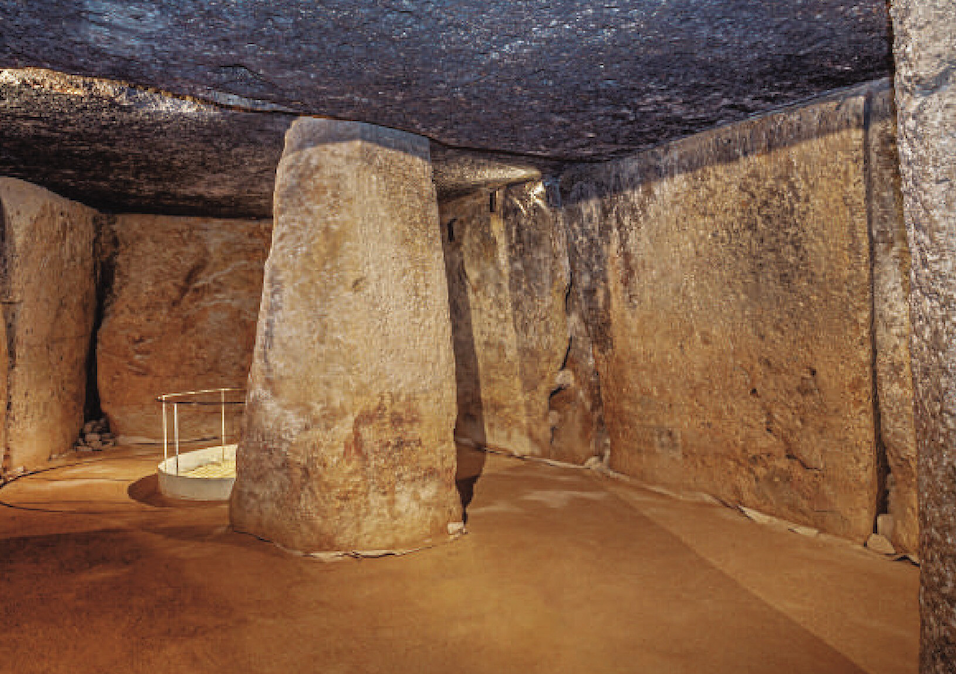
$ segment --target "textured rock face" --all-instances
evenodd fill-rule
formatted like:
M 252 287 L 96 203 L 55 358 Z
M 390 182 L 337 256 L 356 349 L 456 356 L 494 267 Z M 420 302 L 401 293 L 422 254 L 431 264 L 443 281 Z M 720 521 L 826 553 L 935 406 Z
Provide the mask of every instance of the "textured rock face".
M 956 26 L 952 3 L 945 0 L 897 0 L 893 5 L 900 157 L 907 232 L 912 256 L 911 316 L 913 321 L 912 362 L 915 397 L 914 412 L 919 461 L 919 485 L 921 529 L 921 671 L 925 674 L 951 673 L 956 657 L 956 510 L 956 372 L 956 223 L 956 91 L 952 87 L 956 55 L 952 39 Z
M 913 411 L 913 386 L 910 362 L 909 278 L 910 274 L 910 258 L 903 218 L 896 130 L 892 90 L 876 93 L 870 100 L 869 109 L 867 190 L 872 243 L 875 367 L 880 437 L 885 464 L 881 469 L 884 473 L 885 507 L 893 522 L 889 537 L 897 550 L 918 552 L 917 456 Z
M 122 215 L 112 219 L 102 232 L 104 268 L 111 275 L 103 322 L 97 335 L 97 374 L 101 405 L 115 434 L 126 440 L 162 440 L 162 409 L 154 400 L 160 394 L 218 387 L 245 387 L 252 356 L 265 260 L 269 249 L 270 222 L 140 215 Z M 220 434 L 219 408 L 182 408 L 181 433 L 184 438 L 210 437 Z M 237 415 L 230 409 L 228 432 L 235 442 Z
M 86 203 L 115 212 L 156 213 L 269 218 L 275 169 L 281 154 L 283 133 L 293 119 L 292 115 L 262 114 L 176 98 L 107 81 L 72 77 L 41 70 L 0 71 L 0 131 L 5 139 L 0 152 L 0 173 L 24 178 Z
M 3 365 L 0 387 L 5 412 L 3 431 L 3 472 L 39 467 L 52 455 L 70 448 L 82 426 L 87 382 L 87 365 L 95 307 L 94 239 L 96 211 L 19 180 L 0 178 L 0 219 L 3 263 L 0 284 L 5 339 L 0 347 L 0 361 Z
M 541 454 L 541 449 L 532 446 L 520 378 L 520 366 L 509 279 L 510 261 L 504 227 L 499 214 L 491 212 L 488 194 L 480 193 L 442 205 L 441 218 L 455 351 L 458 404 L 456 435 L 484 446 L 504 448 L 517 454 Z M 547 421 L 541 416 L 531 423 L 542 433 Z M 559 346 L 551 358 L 557 368 Z
M 571 278 L 563 225 L 549 205 L 545 186 L 538 181 L 489 193 L 483 192 L 442 204 L 441 215 L 455 347 L 458 394 L 457 436 L 484 446 L 580 463 L 601 451 L 600 398 L 591 388 L 593 367 L 588 365 L 590 350 L 569 304 Z
M 256 109 L 254 101 L 228 99 L 215 104 L 176 97 L 115 82 L 79 77 L 38 69 L 0 69 L 0 175 L 22 178 L 93 206 L 113 212 L 152 213 L 239 218 L 271 218 L 275 170 L 282 152 L 284 134 L 295 115 Z M 432 145 L 435 184 L 440 196 L 466 192 L 484 186 L 497 186 L 538 177 L 538 167 L 551 164 L 545 160 L 475 153 Z
M 359 123 L 304 119 L 291 125 L 277 176 L 273 240 L 266 270 L 236 483 L 230 506 L 234 527 L 300 551 L 405 549 L 446 535 L 447 523 L 460 520 L 460 503 L 454 484 L 455 460 L 453 433 L 455 414 L 454 365 L 439 228 L 426 139 Z
M 865 119 L 870 92 L 862 91 L 677 142 L 627 160 L 568 171 L 561 182 L 571 242 L 572 271 L 584 297 L 601 385 L 614 469 L 657 483 L 699 490 L 863 542 L 873 529 L 880 489 L 875 443 L 871 278 L 868 221 Z
M 101 0 L 78 3 L 36 0 L 0 3 L 0 22 L 5 28 L 0 50 L 0 67 L 40 67 L 112 79 L 228 102 L 236 95 L 273 104 L 275 108 L 375 123 L 422 134 L 453 146 L 501 150 L 570 159 L 629 152 L 840 87 L 888 75 L 890 69 L 885 0 L 815 0 L 811 2 L 742 2 L 738 0 L 686 0 L 680 3 L 640 0 L 598 4 L 570 0 L 458 2 L 355 0 L 279 0 L 269 3 L 200 3 L 181 0 Z

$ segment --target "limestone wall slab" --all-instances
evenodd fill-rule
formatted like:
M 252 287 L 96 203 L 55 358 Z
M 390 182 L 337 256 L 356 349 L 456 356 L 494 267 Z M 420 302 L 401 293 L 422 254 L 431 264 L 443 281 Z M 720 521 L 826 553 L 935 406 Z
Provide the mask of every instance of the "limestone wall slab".
M 552 207 L 545 184 L 535 181 L 489 193 L 481 192 L 441 204 L 442 227 L 455 345 L 458 392 L 458 436 L 481 445 L 521 455 L 527 454 L 580 463 L 603 451 L 600 403 L 586 333 L 575 311 L 565 232 L 559 210 Z
M 865 114 L 869 92 L 861 91 L 698 135 L 622 161 L 570 170 L 562 177 L 562 195 L 570 234 L 571 268 L 583 289 L 611 445 L 611 468 L 653 483 L 701 491 L 863 542 L 873 529 L 880 488 L 876 458 L 873 317 L 866 172 Z
M 268 221 L 230 220 L 128 214 L 116 216 L 103 229 L 103 265 L 107 272 L 104 317 L 97 336 L 97 375 L 101 404 L 113 431 L 121 440 L 155 442 L 162 439 L 161 406 L 154 401 L 159 394 L 220 387 L 245 387 L 253 350 L 264 263 L 268 253 L 271 225 Z M 219 435 L 220 427 L 219 408 L 183 408 L 181 434 L 190 439 Z M 239 416 L 230 409 L 228 434 L 236 441 Z
M 87 382 L 87 365 L 95 307 L 94 243 L 96 211 L 23 181 L 0 177 L 0 257 L 0 301 L 2 305 L 4 338 L 0 347 L 0 397 L 6 410 L 2 427 L 4 473 L 42 466 L 50 456 L 68 450 L 82 428 Z

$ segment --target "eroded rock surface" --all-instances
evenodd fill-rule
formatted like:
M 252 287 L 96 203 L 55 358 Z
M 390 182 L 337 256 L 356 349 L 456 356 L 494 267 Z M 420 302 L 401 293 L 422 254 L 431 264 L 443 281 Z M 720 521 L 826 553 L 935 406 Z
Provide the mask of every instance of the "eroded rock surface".
M 5 411 L 0 438 L 3 442 L 3 473 L 42 466 L 51 456 L 68 450 L 82 427 L 87 383 L 87 365 L 95 307 L 94 222 L 98 215 L 94 210 L 17 179 L 0 178 L 0 212 L 2 268 L 0 275 L 0 299 L 3 309 L 3 338 L 0 342 L 0 397 Z
M 441 204 L 441 215 L 455 345 L 458 394 L 457 436 L 475 443 L 521 455 L 529 454 L 580 463 L 603 451 L 598 392 L 592 390 L 593 365 L 589 365 L 590 349 L 570 302 L 572 280 L 568 263 L 566 238 L 559 214 L 552 209 L 545 185 L 537 181 L 489 193 L 482 192 Z
M 875 440 L 871 286 L 864 121 L 868 89 L 685 139 L 619 162 L 571 170 L 562 177 L 562 193 L 571 239 L 572 272 L 582 287 L 610 438 L 612 468 L 654 483 L 698 490 L 863 542 L 873 530 L 879 493 Z
M 97 375 L 101 404 L 113 432 L 124 441 L 162 440 L 162 408 L 154 399 L 161 394 L 221 387 L 245 387 L 253 352 L 264 265 L 268 252 L 271 222 L 142 215 L 123 215 L 114 218 L 103 228 L 103 263 L 109 277 L 104 318 L 97 337 Z M 216 407 L 185 407 L 181 409 L 181 435 L 186 440 L 220 435 L 220 410 Z M 238 415 L 232 408 L 227 413 L 228 433 L 235 443 Z
M 413 547 L 446 537 L 448 523 L 460 520 L 461 506 L 454 484 L 455 462 L 453 431 L 455 417 L 454 360 L 438 219 L 426 138 L 358 123 L 303 118 L 291 126 L 277 176 L 273 240 L 266 270 L 236 483 L 230 508 L 234 527 L 300 551 L 376 550 Z
M 868 194 L 872 247 L 874 316 L 875 376 L 878 399 L 880 440 L 887 465 L 880 468 L 884 472 L 885 507 L 892 520 L 891 542 L 900 550 L 916 553 L 919 548 L 916 441 L 913 414 L 913 384 L 910 360 L 910 341 L 911 331 L 909 314 L 910 258 L 904 223 L 895 115 L 892 89 L 874 93 L 869 102 L 868 157 Z
M 956 160 L 956 91 L 953 87 L 956 58 L 952 35 L 956 34 L 956 14 L 948 0 L 898 0 L 893 3 L 900 154 L 906 225 L 912 258 L 911 316 L 913 321 L 912 364 L 915 395 L 914 412 L 919 461 L 919 479 L 921 550 L 921 673 L 928 674 L 951 673 L 956 659 L 956 494 L 956 269 Z

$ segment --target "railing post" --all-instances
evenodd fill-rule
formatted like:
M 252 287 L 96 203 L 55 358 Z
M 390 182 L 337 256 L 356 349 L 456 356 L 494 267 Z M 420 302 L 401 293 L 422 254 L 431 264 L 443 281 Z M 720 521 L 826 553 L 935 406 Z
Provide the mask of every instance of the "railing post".
M 220 389 L 221 407 L 221 461 L 225 462 L 225 389 Z
M 163 435 L 164 462 L 168 460 L 168 441 L 167 418 L 167 404 L 164 396 L 162 400 Z
M 174 402 L 173 404 L 174 408 L 174 433 L 176 457 L 176 475 L 179 476 L 179 466 L 180 444 L 179 434 L 178 411 L 178 403 Z

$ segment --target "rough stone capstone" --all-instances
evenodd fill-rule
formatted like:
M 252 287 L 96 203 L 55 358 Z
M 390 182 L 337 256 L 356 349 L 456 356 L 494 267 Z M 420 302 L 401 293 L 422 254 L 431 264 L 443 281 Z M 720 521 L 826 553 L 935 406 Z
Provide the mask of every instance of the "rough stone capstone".
M 192 216 L 271 219 L 276 166 L 281 156 L 285 132 L 296 115 L 256 109 L 251 101 L 228 100 L 217 103 L 179 97 L 114 81 L 82 77 L 40 69 L 0 69 L 0 175 L 22 178 L 102 210 L 117 213 L 159 213 Z M 554 163 L 542 159 L 465 151 L 431 143 L 434 178 L 439 197 L 536 178 L 540 168 Z
M 864 120 L 871 86 L 797 108 L 694 136 L 624 160 L 569 169 L 561 178 L 562 201 L 569 230 L 572 273 L 583 294 L 611 444 L 610 467 L 656 484 L 704 492 L 863 543 L 874 528 L 879 490 L 875 441 L 871 287 Z
M 624 154 L 842 87 L 885 76 L 891 72 L 885 0 L 815 0 L 811 2 L 742 2 L 738 0 L 625 0 L 613 3 L 582 3 L 577 0 L 455 2 L 358 0 L 274 0 L 268 3 L 200 3 L 182 0 L 65 3 L 57 0 L 0 3 L 0 67 L 39 67 L 123 81 L 225 103 L 253 99 L 258 108 L 360 120 L 424 135 L 449 145 L 575 159 Z
M 52 456 L 69 450 L 83 425 L 87 383 L 87 369 L 96 300 L 94 249 L 96 211 L 31 184 L 16 179 L 0 178 L 0 257 L 0 297 L 3 313 L 0 353 L 0 401 L 5 411 L 0 431 L 3 455 L 2 472 L 14 472 L 41 466 Z
M 951 674 L 956 660 L 956 479 L 956 265 L 956 91 L 953 80 L 956 69 L 956 13 L 950 0 L 895 0 L 892 5 L 896 63 L 896 98 L 899 121 L 899 147 L 906 227 L 912 259 L 910 306 L 913 333 L 911 345 L 915 425 L 919 465 L 921 594 L 921 645 L 920 668 L 921 674 Z
M 238 449 L 237 478 L 231 501 L 231 520 L 237 529 L 304 552 L 406 549 L 448 537 L 448 524 L 461 520 L 461 506 L 454 482 L 455 374 L 438 216 L 426 138 L 359 123 L 304 118 L 291 125 L 277 174 L 273 241 L 266 268 L 253 363 L 249 379 L 243 438 Z
M 125 214 L 111 219 L 101 231 L 105 292 L 104 317 L 97 336 L 97 376 L 101 405 L 112 431 L 125 442 L 162 440 L 162 409 L 155 399 L 162 394 L 222 387 L 244 387 L 251 364 L 265 260 L 268 253 L 271 222 Z M 219 407 L 182 407 L 181 432 L 183 439 L 218 437 L 221 427 Z M 227 434 L 235 442 L 242 410 L 230 407 L 227 411 Z

